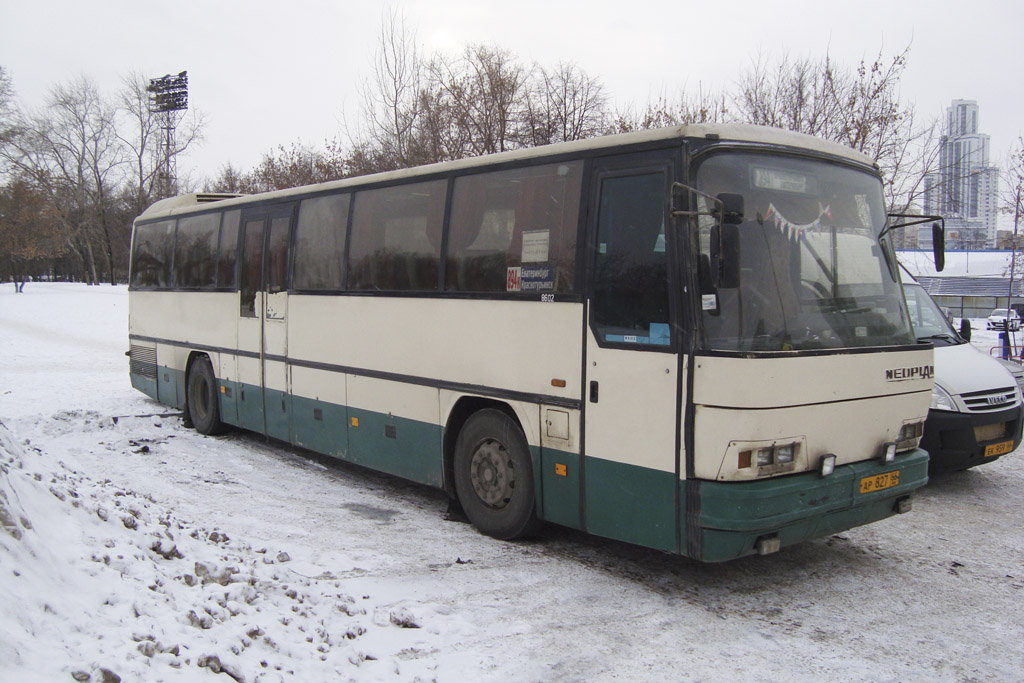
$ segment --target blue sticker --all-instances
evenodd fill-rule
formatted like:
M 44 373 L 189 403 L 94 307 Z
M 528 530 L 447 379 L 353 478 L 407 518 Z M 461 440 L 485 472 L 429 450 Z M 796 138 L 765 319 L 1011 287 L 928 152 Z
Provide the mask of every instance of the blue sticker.
M 527 266 L 525 265 L 521 267 L 521 291 L 535 291 L 554 290 L 555 274 L 554 268 L 550 266 Z

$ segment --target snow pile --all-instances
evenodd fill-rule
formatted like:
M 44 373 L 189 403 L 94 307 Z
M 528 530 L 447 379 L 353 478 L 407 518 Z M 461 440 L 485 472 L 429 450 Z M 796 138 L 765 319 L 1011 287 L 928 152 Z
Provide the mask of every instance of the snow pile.
M 290 568 L 288 552 L 274 548 L 254 548 L 221 532 L 188 522 L 156 502 L 105 481 L 96 481 L 42 451 L 16 442 L 6 426 L 0 423 L 0 586 L 0 679 L 23 680 L 28 671 L 47 681 L 70 676 L 79 681 L 158 680 L 194 680 L 200 668 L 241 681 L 324 680 L 386 677 L 431 678 L 430 672 L 401 661 L 401 646 L 393 658 L 394 644 L 415 645 L 402 631 L 419 628 L 418 618 L 404 606 L 381 610 L 368 596 L 347 594 L 343 582 L 329 575 L 306 578 Z

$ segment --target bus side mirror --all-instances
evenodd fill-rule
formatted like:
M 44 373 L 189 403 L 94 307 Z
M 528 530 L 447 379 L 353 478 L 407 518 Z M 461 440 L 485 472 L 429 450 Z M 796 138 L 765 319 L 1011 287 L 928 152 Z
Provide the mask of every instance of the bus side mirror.
M 715 225 L 711 232 L 711 267 L 712 283 L 715 288 L 735 288 L 739 286 L 740 272 L 740 249 L 739 228 L 734 224 Z
M 944 254 L 945 250 L 944 235 L 944 231 L 938 222 L 932 223 L 933 252 L 936 272 L 942 272 L 944 268 Z M 966 338 L 969 340 L 969 336 Z
M 961 319 L 960 328 L 959 332 L 961 337 L 966 341 L 970 342 L 972 334 L 972 330 L 970 320 L 966 318 Z
M 743 195 L 734 193 L 719 193 L 716 198 L 722 203 L 722 224 L 738 225 L 743 222 L 744 214 L 744 200 Z

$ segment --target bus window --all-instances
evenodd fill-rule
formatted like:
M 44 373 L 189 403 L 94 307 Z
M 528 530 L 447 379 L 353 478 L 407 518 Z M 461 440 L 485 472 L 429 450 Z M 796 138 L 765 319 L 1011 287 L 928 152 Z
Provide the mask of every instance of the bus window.
M 262 218 L 246 221 L 242 249 L 242 262 L 240 274 L 241 283 L 240 314 L 244 317 L 256 317 L 255 299 L 256 293 L 260 289 L 261 267 L 261 262 L 264 234 L 264 222 Z
M 241 210 L 234 210 L 224 214 L 220 232 L 217 272 L 217 288 L 232 288 L 236 287 L 235 278 L 235 271 L 238 242 L 238 234 Z
M 582 176 L 582 162 L 575 162 L 460 177 L 454 183 L 446 268 L 446 289 L 452 291 L 485 292 L 525 291 L 546 292 L 571 292 L 573 288 L 577 222 Z
M 272 217 L 270 224 L 270 230 L 267 247 L 268 251 L 267 255 L 266 290 L 271 293 L 280 292 L 287 289 L 287 253 L 291 215 Z
M 184 217 L 178 221 L 174 263 L 175 284 L 178 288 L 191 289 L 206 289 L 214 287 L 216 283 L 216 263 L 220 213 L 209 213 L 200 215 Z
M 641 175 L 606 178 L 602 183 L 598 221 L 597 252 L 595 256 L 594 289 L 592 309 L 596 335 L 603 341 L 667 346 L 670 342 L 667 256 L 665 238 L 665 177 L 662 172 Z
M 174 250 L 174 220 L 136 226 L 133 244 L 131 286 L 141 288 L 165 288 L 171 285 L 171 263 Z
M 447 182 L 440 180 L 360 192 L 356 194 L 349 259 L 349 288 L 358 290 L 437 291 L 438 285 L 440 244 Z
M 323 196 L 303 200 L 300 206 L 296 236 L 293 281 L 293 288 L 297 290 L 339 290 L 343 288 L 344 278 L 344 254 L 350 199 L 351 195 L 346 193 Z

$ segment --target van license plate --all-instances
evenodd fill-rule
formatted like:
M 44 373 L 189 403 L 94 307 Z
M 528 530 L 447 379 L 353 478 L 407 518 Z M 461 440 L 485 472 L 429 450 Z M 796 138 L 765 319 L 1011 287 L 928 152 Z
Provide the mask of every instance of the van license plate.
M 900 472 L 898 470 L 877 475 L 862 478 L 860 481 L 860 494 L 870 493 L 882 490 L 898 485 Z
M 1013 449 L 1013 440 L 987 445 L 984 452 L 984 457 L 990 457 L 1005 454 L 1011 452 Z

